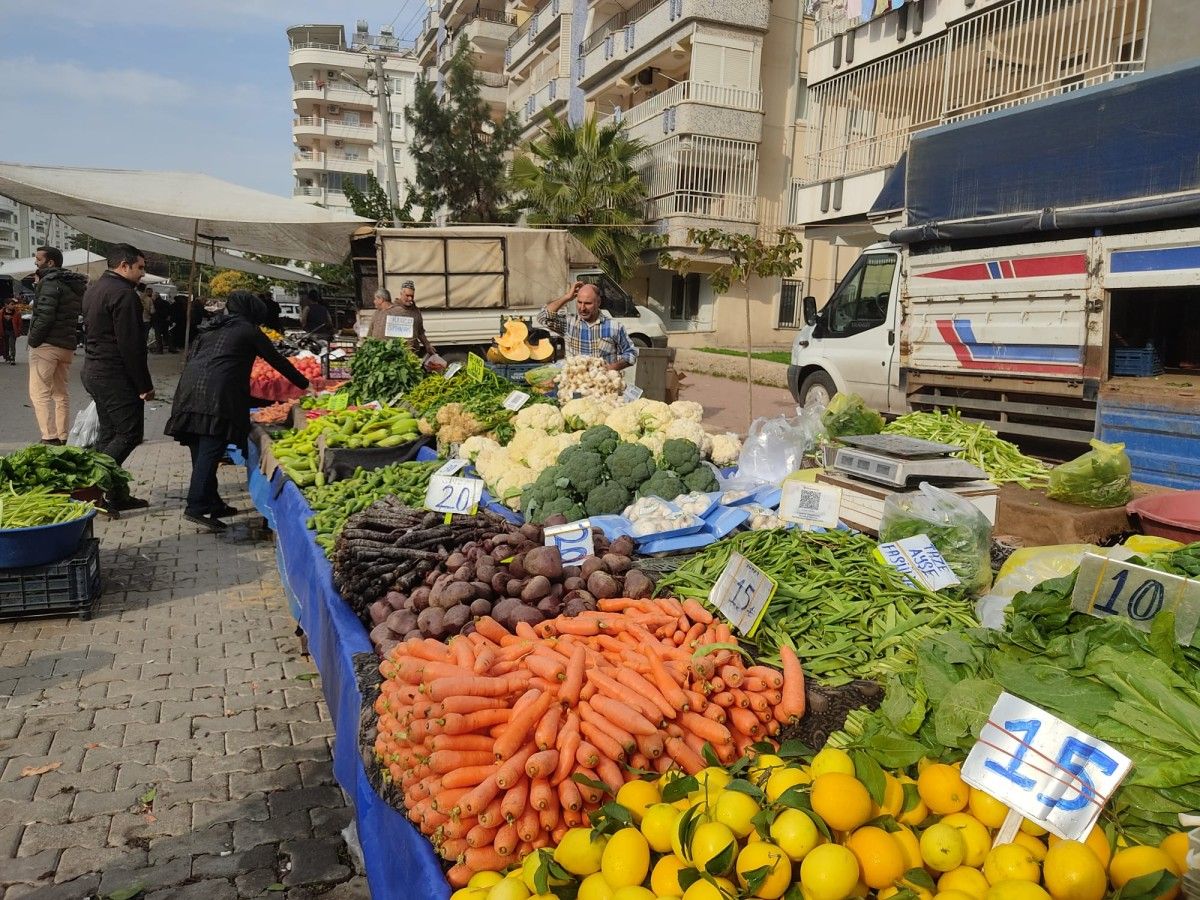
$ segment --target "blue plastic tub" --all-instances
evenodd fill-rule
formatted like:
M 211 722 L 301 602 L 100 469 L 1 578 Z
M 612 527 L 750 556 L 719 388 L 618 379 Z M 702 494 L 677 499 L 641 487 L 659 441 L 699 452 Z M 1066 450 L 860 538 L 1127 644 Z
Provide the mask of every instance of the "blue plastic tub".
M 25 528 L 0 530 L 0 568 L 17 568 L 43 565 L 63 559 L 75 553 L 89 524 L 97 512 L 93 508 L 85 515 L 69 522 Z

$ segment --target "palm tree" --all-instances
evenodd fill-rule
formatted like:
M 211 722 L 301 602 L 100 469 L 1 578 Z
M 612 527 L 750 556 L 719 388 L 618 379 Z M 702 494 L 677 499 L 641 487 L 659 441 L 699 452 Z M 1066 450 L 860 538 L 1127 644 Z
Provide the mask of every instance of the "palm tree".
M 641 251 L 652 244 L 643 233 L 646 187 L 633 162 L 646 148 L 642 142 L 629 137 L 618 122 L 600 127 L 592 117 L 575 127 L 554 116 L 537 139 L 512 161 L 511 184 L 524 195 L 519 202 L 526 210 L 529 224 L 562 225 L 597 257 L 603 270 L 619 283 L 631 276 L 637 265 Z

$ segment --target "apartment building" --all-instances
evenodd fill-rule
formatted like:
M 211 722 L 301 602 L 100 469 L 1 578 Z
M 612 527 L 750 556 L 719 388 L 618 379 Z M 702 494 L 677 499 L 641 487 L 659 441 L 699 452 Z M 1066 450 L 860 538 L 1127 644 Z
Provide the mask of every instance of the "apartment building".
M 385 28 L 372 35 L 366 22 L 359 21 L 348 42 L 342 25 L 300 25 L 287 29 L 294 110 L 292 167 L 295 197 L 333 210 L 351 212 L 343 188 L 347 182 L 365 190 L 368 173 L 373 173 L 382 185 L 387 185 L 386 142 L 391 143 L 401 204 L 406 180 L 415 177 L 415 166 L 409 150 L 412 133 L 403 111 L 412 101 L 420 65 L 413 48 Z M 381 119 L 380 88 L 388 92 L 390 122 Z M 375 58 L 382 57 L 384 85 L 377 84 Z
M 39 246 L 51 246 L 65 248 L 69 239 L 77 233 L 56 216 L 52 216 L 5 197 L 0 197 L 0 260 L 32 257 Z
M 450 61 L 460 40 L 465 38 L 471 51 L 475 70 L 479 77 L 481 98 L 486 101 L 493 116 L 499 119 L 507 109 L 509 77 L 505 69 L 506 49 L 516 29 L 516 16 L 505 9 L 504 0 L 433 0 L 434 5 L 428 11 L 415 46 L 415 57 L 429 80 L 440 85 L 444 84 Z
M 805 227 L 811 269 L 824 277 L 805 286 L 822 303 L 863 246 L 882 238 L 867 218 L 889 174 L 901 159 L 914 132 L 1172 64 L 1196 55 L 1195 36 L 1200 33 L 1200 6 L 1189 0 L 877 0 L 816 0 L 811 6 L 816 34 L 807 55 L 807 138 L 791 188 L 792 224 Z

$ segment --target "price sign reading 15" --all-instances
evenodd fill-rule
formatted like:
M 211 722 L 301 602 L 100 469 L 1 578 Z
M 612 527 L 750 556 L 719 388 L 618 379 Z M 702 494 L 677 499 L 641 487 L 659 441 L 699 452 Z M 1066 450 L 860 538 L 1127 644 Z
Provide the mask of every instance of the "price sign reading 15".
M 585 558 L 594 554 L 594 545 L 590 520 L 586 519 L 557 526 L 549 526 L 544 529 L 544 541 L 546 546 L 556 547 L 559 551 L 563 565 L 577 565 Z
M 983 790 L 1064 840 L 1083 840 L 1097 821 L 1100 812 L 1131 767 L 1131 760 L 1109 745 L 1077 729 L 1045 711 L 1013 695 L 1003 692 L 993 707 L 979 737 L 962 768 L 962 778 L 968 785 Z
M 743 556 L 735 552 L 710 592 L 709 600 L 738 632 L 746 636 L 752 636 L 759 625 L 776 588 L 776 582 Z
M 450 514 L 473 514 L 477 507 L 483 490 L 483 483 L 480 479 L 440 475 L 435 474 L 430 480 L 425 500 L 425 507 L 432 511 Z

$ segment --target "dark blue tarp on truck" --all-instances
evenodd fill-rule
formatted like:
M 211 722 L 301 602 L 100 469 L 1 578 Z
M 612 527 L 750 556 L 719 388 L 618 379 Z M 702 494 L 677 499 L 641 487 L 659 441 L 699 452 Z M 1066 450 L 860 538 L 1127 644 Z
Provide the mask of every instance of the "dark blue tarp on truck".
M 1114 82 L 921 132 L 913 136 L 904 166 L 906 225 L 891 234 L 892 241 L 903 243 L 1106 226 L 1200 214 L 1200 116 L 1196 113 L 1200 90 L 1200 64 L 1189 64 Z M 889 208 L 896 208 L 895 195 L 879 198 Z

